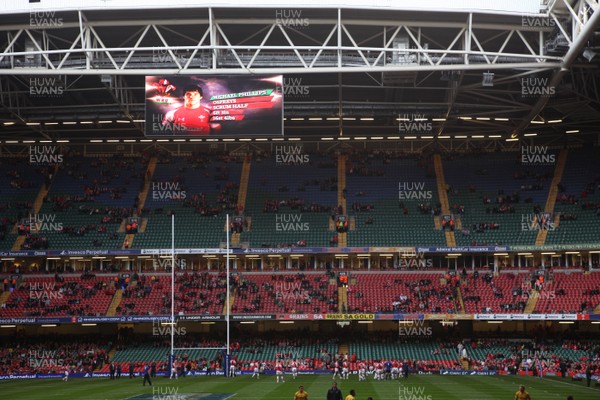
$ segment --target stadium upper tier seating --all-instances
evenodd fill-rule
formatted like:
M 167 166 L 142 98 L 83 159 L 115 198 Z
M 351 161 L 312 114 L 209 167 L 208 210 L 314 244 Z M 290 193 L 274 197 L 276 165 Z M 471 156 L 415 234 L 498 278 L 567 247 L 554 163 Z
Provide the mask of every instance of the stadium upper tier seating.
M 38 213 L 52 225 L 30 235 L 21 245 L 21 249 L 112 249 L 121 247 L 125 238 L 123 220 L 141 211 L 143 229 L 134 238 L 132 248 L 163 248 L 171 246 L 171 214 L 175 214 L 175 246 L 186 248 L 216 248 L 226 241 L 226 214 L 234 215 L 237 211 L 245 153 L 199 152 L 184 156 L 159 154 L 143 210 L 138 210 L 137 203 L 145 181 L 149 155 L 111 156 L 65 155 L 56 173 L 53 166 L 34 166 L 25 158 L 0 158 L 4 172 L 0 178 L 0 210 L 2 214 L 1 249 L 11 249 L 17 238 L 14 225 L 18 218 L 32 214 L 34 201 L 46 180 L 52 184 Z M 440 212 L 438 187 L 431 157 L 379 151 L 347 152 L 345 169 L 345 188 L 338 186 L 338 154 L 303 150 L 305 164 L 286 164 L 273 152 L 258 153 L 248 158 L 250 166 L 243 213 L 246 227 L 238 242 L 251 247 L 285 247 L 292 246 L 323 247 L 336 246 L 331 216 L 339 211 L 338 193 L 344 193 L 347 210 L 341 210 L 351 218 L 346 245 L 354 247 L 379 246 L 438 246 L 447 244 L 443 231 L 436 229 L 433 215 Z M 536 205 L 544 209 L 556 165 L 523 165 L 520 152 L 464 153 L 444 154 L 443 167 L 451 213 L 458 217 L 455 233 L 457 245 L 534 245 L 538 231 L 530 227 Z M 600 170 L 595 162 L 596 148 L 574 148 L 569 150 L 555 209 L 561 220 L 547 235 L 546 244 L 595 243 L 598 238 L 596 229 L 600 212 Z M 477 228 L 482 224 L 497 224 L 499 229 Z
M 555 207 L 555 213 L 561 213 L 561 218 L 557 227 L 549 232 L 546 242 L 548 244 L 584 244 L 597 243 L 600 238 L 599 230 L 600 214 L 600 169 L 597 149 L 590 147 L 578 149 L 571 149 L 569 152 Z
M 17 237 L 16 231 L 13 231 L 15 224 L 23 218 L 29 217 L 35 200 L 37 195 L 45 181 L 45 177 L 49 170 L 49 167 L 38 166 L 31 164 L 29 158 L 23 157 L 2 157 L 0 160 L 0 189 L 0 249 L 7 250 L 11 249 Z
M 324 155 L 310 153 L 306 164 L 290 165 L 278 162 L 277 154 L 269 154 L 253 157 L 251 165 L 246 206 L 244 214 L 251 219 L 251 230 L 241 234 L 241 243 L 247 243 L 252 247 L 276 247 L 294 245 L 303 240 L 308 247 L 328 247 L 330 238 L 336 234 L 328 229 L 332 211 L 337 205 L 337 158 L 332 155 Z
M 126 233 L 118 231 L 123 218 L 130 216 L 135 209 L 135 201 L 144 177 L 144 160 L 138 156 L 86 157 L 74 155 L 64 157 L 63 162 L 52 181 L 52 185 L 40 210 L 39 215 L 50 217 L 52 222 L 26 240 L 22 248 L 36 248 L 37 239 L 43 238 L 47 239 L 48 247 L 54 249 L 75 249 L 120 248 Z
M 234 214 L 236 206 L 242 166 L 241 157 L 216 154 L 195 154 L 190 157 L 160 156 L 145 203 L 143 217 L 149 219 L 145 232 L 137 234 L 133 243 L 132 248 L 171 248 L 172 219 L 169 213 L 175 213 L 175 248 L 218 248 L 221 242 L 226 242 L 226 213 Z
M 519 158 L 521 153 L 509 152 L 499 152 L 497 153 L 481 153 L 466 155 L 453 155 L 446 157 L 443 161 L 446 182 L 448 186 L 448 198 L 451 211 L 456 206 L 464 206 L 464 212 L 460 214 L 463 230 L 469 230 L 468 234 L 457 230 L 455 234 L 457 245 L 485 245 L 534 244 L 538 231 L 527 229 L 527 222 L 532 219 L 534 205 L 539 205 L 543 212 L 554 172 L 554 165 L 532 166 L 522 165 Z M 477 232 L 473 225 L 488 224 L 499 224 L 499 229 L 485 229 L 481 232 Z M 505 198 L 511 196 L 513 201 L 499 202 L 500 197 Z M 504 207 L 508 211 L 501 211 Z
M 442 231 L 434 229 L 433 213 L 425 211 L 428 207 L 435 209 L 439 203 L 439 198 L 432 160 L 426 158 L 418 159 L 413 156 L 398 156 L 382 152 L 368 153 L 356 152 L 349 157 L 346 170 L 346 184 L 348 213 L 356 217 L 356 229 L 348 233 L 348 245 L 353 246 L 406 246 L 418 243 L 431 246 L 447 245 Z M 424 206 L 422 212 L 419 205 Z

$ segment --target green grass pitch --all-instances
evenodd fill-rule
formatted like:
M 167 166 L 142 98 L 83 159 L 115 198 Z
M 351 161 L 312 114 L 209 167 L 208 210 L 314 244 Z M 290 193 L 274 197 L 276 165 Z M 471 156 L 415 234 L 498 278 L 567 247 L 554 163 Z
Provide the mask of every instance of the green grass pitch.
M 82 400 L 220 400 L 232 399 L 245 400 L 292 400 L 299 385 L 304 385 L 310 400 L 324 400 L 332 381 L 331 376 L 319 375 L 303 375 L 294 380 L 287 374 L 285 383 L 275 383 L 275 375 L 262 375 L 259 381 L 248 376 L 239 376 L 235 378 L 213 377 L 189 377 L 172 380 L 162 377 L 153 378 L 153 387 L 142 386 L 142 378 L 111 380 L 107 378 L 79 379 L 72 378 L 66 383 L 58 379 L 0 381 L 0 392 L 2 400 L 61 400 L 65 399 Z M 376 400 L 513 400 L 519 385 L 524 383 L 533 400 L 565 400 L 569 394 L 576 400 L 600 400 L 600 388 L 587 388 L 583 382 L 574 382 L 569 379 L 504 376 L 463 376 L 411 375 L 407 380 L 393 381 L 373 381 L 370 376 L 366 382 L 359 382 L 355 376 L 347 380 L 337 380 L 345 398 L 351 388 L 356 390 L 357 400 L 366 400 L 369 396 Z

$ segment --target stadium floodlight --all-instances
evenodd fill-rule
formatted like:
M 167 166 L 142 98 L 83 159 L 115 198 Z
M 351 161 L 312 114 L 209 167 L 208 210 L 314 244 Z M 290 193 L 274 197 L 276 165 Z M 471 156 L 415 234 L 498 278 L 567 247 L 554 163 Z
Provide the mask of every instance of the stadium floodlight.
M 482 82 L 482 86 L 485 87 L 492 87 L 494 86 L 494 82 L 493 84 L 495 73 L 485 72 L 483 73 Z
M 585 48 L 582 54 L 585 59 L 589 62 L 591 62 L 598 54 L 590 49 L 589 48 Z

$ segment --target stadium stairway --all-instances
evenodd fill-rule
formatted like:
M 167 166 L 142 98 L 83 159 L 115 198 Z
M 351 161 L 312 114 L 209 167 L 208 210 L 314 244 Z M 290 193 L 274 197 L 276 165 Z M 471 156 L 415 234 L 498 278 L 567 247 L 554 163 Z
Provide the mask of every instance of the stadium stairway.
M 106 316 L 114 316 L 116 315 L 116 311 L 122 300 L 123 294 L 123 290 L 121 289 L 117 289 L 119 290 L 116 290 L 112 300 L 109 306 L 107 311 Z
M 435 154 L 433 157 L 435 171 L 437 184 L 437 189 L 442 210 L 442 214 L 446 215 L 450 215 L 449 203 L 447 194 L 446 185 L 443 168 L 441 157 L 439 154 Z M 456 241 L 455 236 L 453 231 L 445 231 L 446 242 L 448 246 L 456 246 Z
M 440 230 L 442 229 L 441 224 L 441 217 L 439 216 L 434 216 L 434 226 L 436 230 Z
M 247 154 L 244 158 L 241 174 L 239 187 L 238 194 L 237 206 L 238 210 L 245 210 L 246 206 L 246 199 L 248 191 L 249 181 L 251 166 L 251 154 Z M 231 236 L 231 245 L 240 245 L 240 233 L 233 233 Z
M 529 314 L 533 313 L 536 308 L 539 297 L 539 293 L 536 289 L 531 289 L 529 297 L 524 310 L 524 314 Z
M 238 194 L 238 202 L 237 200 L 238 209 L 244 210 L 246 205 L 246 200 L 248 189 L 250 173 L 251 165 L 251 154 L 247 154 L 244 160 L 242 169 Z
M 465 308 L 463 299 L 462 294 L 460 287 L 457 287 L 457 295 L 459 302 L 461 310 L 461 314 L 465 314 Z
M 463 370 L 469 370 L 469 364 L 468 360 L 461 360 L 461 363 Z
M 4 291 L 0 296 L 0 307 L 1 307 L 5 304 L 9 297 L 10 297 L 11 293 L 10 291 Z
M 234 290 L 230 290 L 229 302 L 229 306 L 230 306 L 229 312 L 231 312 L 231 307 L 233 306 L 235 299 L 235 292 Z M 227 302 L 225 302 L 223 309 L 223 314 L 225 314 L 225 316 L 228 312 L 227 307 Z
M 600 302 L 595 308 L 593 312 L 595 314 L 600 314 Z M 1 301 L 1 296 L 0 299 L 0 305 L 2 304 Z
M 117 347 L 115 346 L 116 347 L 112 347 L 107 354 L 107 355 L 109 362 L 113 362 L 112 361 L 117 351 Z
M 51 187 L 43 184 L 33 204 L 32 213 L 34 214 L 38 214 L 42 207 L 45 199 Z M 20 250 L 26 239 L 26 236 L 22 235 L 23 236 L 18 236 L 13 245 L 11 250 L 16 251 Z M 19 221 L 16 222 L 11 233 L 16 235 L 18 232 L 18 225 Z M 54 167 L 53 176 L 56 176 L 59 167 L 58 165 Z
M 338 155 L 338 167 L 337 172 L 338 188 L 338 192 L 337 196 L 338 204 L 342 206 L 344 214 L 348 215 L 347 209 L 347 205 L 345 195 L 344 195 L 346 187 L 346 167 L 347 157 L 343 154 Z M 348 235 L 347 231 L 342 233 L 338 233 L 338 247 L 347 247 Z
M 348 308 L 348 302 L 347 287 L 346 285 L 342 285 L 338 287 L 338 312 L 343 313 L 347 312 Z
M 558 160 L 556 164 L 553 178 L 549 189 L 548 196 L 545 207 L 544 211 L 550 213 L 554 212 L 555 205 L 558 192 L 558 185 L 562 180 L 563 175 L 565 168 L 567 156 L 567 149 L 562 149 L 559 154 Z M 544 229 L 540 229 L 537 235 L 535 243 L 536 246 L 541 246 L 545 244 L 548 233 L 548 230 Z
M 148 163 L 145 179 L 144 185 L 138 196 L 139 199 L 138 204 L 138 208 L 135 215 L 139 217 L 143 209 L 149 192 L 152 184 L 152 178 L 153 178 L 157 163 L 157 156 L 152 156 Z M 124 243 L 127 242 L 129 243 L 129 248 L 131 248 L 136 234 L 127 234 L 123 243 L 122 248 L 125 248 Z M 145 225 L 144 230 L 145 232 Z
M 349 354 L 350 352 L 349 344 L 347 343 L 340 343 L 338 347 L 338 354 Z

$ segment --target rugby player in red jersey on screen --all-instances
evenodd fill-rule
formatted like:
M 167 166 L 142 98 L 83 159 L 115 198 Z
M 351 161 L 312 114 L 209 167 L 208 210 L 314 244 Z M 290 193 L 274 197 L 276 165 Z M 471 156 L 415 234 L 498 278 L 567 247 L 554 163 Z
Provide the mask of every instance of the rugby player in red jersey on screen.
M 192 135 L 208 135 L 218 133 L 221 129 L 221 124 L 215 123 L 210 123 L 210 109 L 202 105 L 203 91 L 199 86 L 193 85 L 189 85 L 184 88 L 184 105 L 176 109 L 169 111 L 165 116 L 163 120 L 163 125 L 171 124 L 185 127 L 185 133 Z

